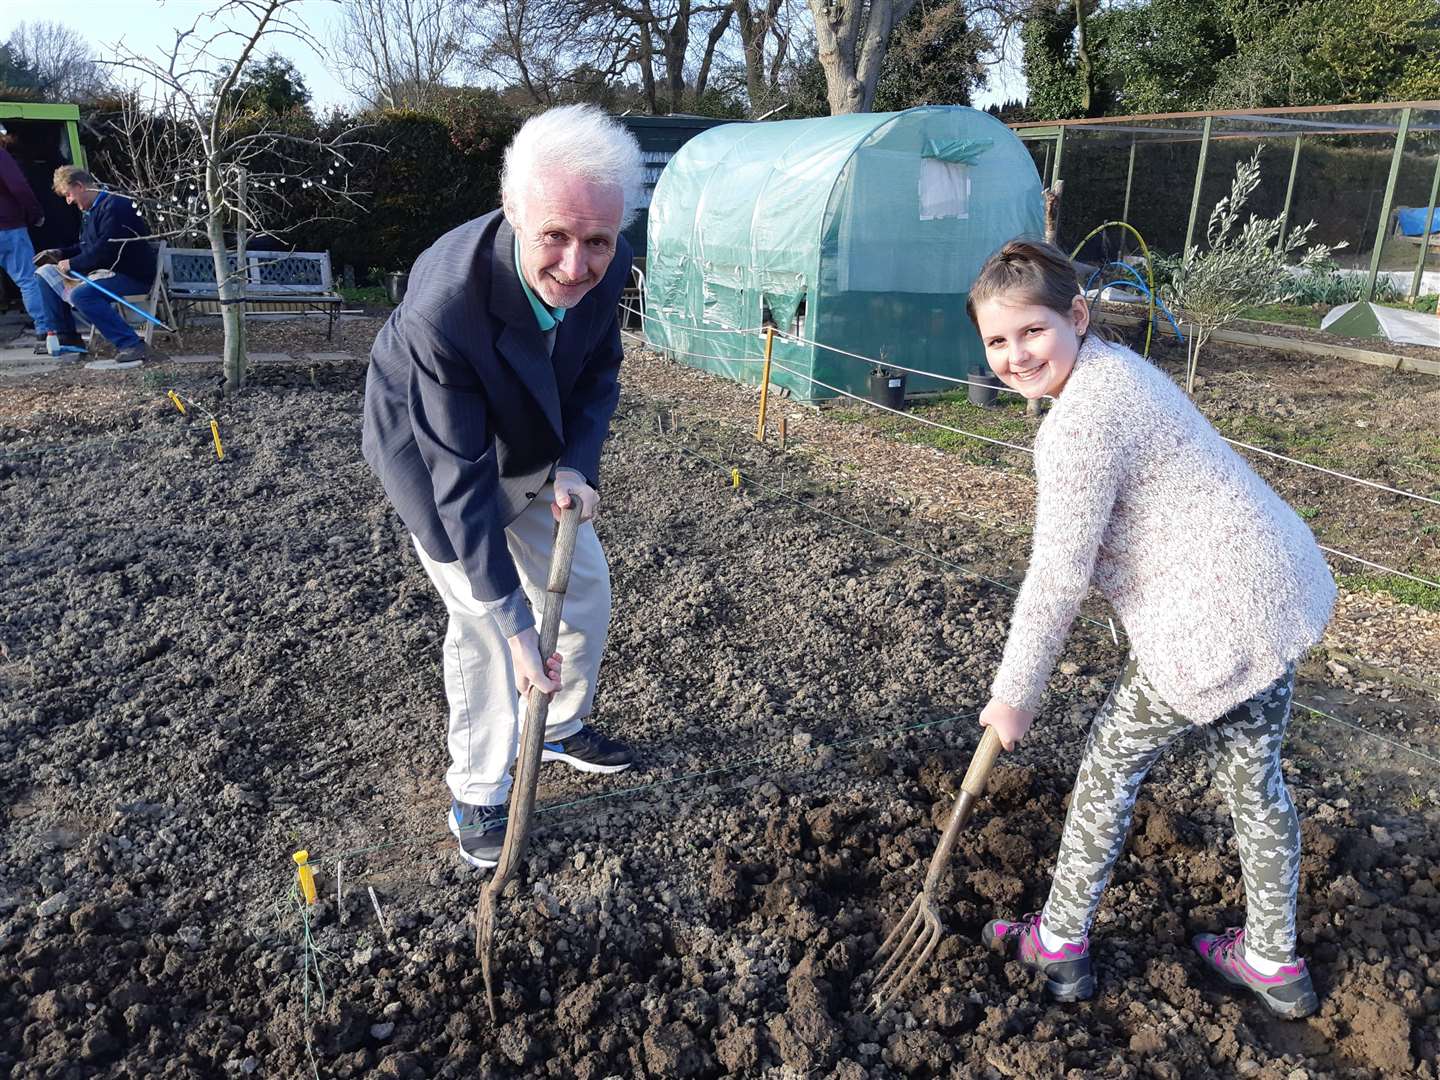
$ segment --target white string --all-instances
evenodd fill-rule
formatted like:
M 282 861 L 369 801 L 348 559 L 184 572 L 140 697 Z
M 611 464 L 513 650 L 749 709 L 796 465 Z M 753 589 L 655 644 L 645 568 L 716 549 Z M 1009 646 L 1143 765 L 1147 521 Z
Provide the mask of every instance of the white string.
M 668 346 L 656 346 L 649 343 L 643 336 L 632 331 L 621 329 L 621 334 L 631 337 L 647 347 L 653 349 L 662 348 L 668 353 L 678 356 L 685 356 L 717 362 L 723 362 L 754 364 L 763 364 L 763 358 L 746 356 L 736 357 L 722 357 L 709 354 L 702 354 L 675 349 Z
M 895 538 L 787 495 L 742 473 L 740 478 L 747 484 L 793 504 L 807 511 L 844 524 L 858 531 L 888 542 L 912 553 L 920 555 L 957 572 L 999 587 L 1010 593 L 1018 593 L 1017 587 L 980 574 L 962 565 L 953 563 L 939 555 L 913 546 Z M 1293 703 L 1299 708 L 1438 765 L 1440 760 L 1407 744 L 1337 717 L 1298 700 Z M 688 446 L 666 437 L 683 451 L 728 474 L 738 471 L 712 459 Z M 1098 622 L 1081 613 L 1079 619 L 1103 629 L 1109 629 L 1115 644 L 1120 645 L 1113 619 L 1107 624 Z
M 958 385 L 974 386 L 997 391 L 1018 394 L 1022 393 L 1001 384 L 956 377 L 905 366 L 889 360 L 878 360 L 832 346 L 808 340 L 800 336 L 788 333 L 777 328 L 775 332 L 776 338 L 792 343 L 816 347 L 892 370 L 916 375 Z M 658 325 L 684 332 L 725 333 L 746 336 L 754 335 L 763 338 L 766 332 L 764 328 L 757 330 L 743 330 L 735 328 L 717 329 L 691 326 L 669 322 L 622 304 L 621 309 Z M 670 348 L 666 346 L 651 345 L 656 348 Z
M 1391 568 L 1339 550 L 1322 545 L 1317 544 L 1322 551 L 1383 571 L 1433 588 L 1440 589 L 1440 582 L 1434 581 Z
M 842 389 L 820 381 L 795 369 L 791 368 L 772 358 L 772 366 L 806 380 L 815 385 L 832 391 L 840 395 L 903 418 L 988 443 L 1034 455 L 1033 449 L 1022 445 L 1012 443 L 956 428 L 918 415 L 891 408 L 869 400 Z
M 1222 439 L 1233 445 L 1284 461 L 1346 480 L 1378 489 L 1397 495 L 1440 506 L 1440 500 L 1344 473 L 1226 437 L 1222 435 Z
M 772 366 L 842 396 L 888 413 L 935 428 L 980 441 L 1034 455 L 1032 448 L 964 430 L 908 412 L 891 408 L 822 381 L 786 365 L 772 357 Z M 1241 447 L 1254 450 L 1272 457 L 1400 495 L 1440 505 L 1440 501 L 1341 473 L 1232 440 L 1224 439 Z M 1425 578 L 1325 545 L 1318 545 L 1324 552 L 1430 587 L 1440 589 L 1440 582 Z M 722 362 L 763 363 L 763 358 L 752 357 L 724 358 L 666 348 L 672 354 Z M 806 344 L 832 348 L 789 335 L 778 335 Z M 630 331 L 622 332 L 648 345 L 643 337 Z M 858 354 L 832 349 L 837 352 L 860 359 L 868 359 Z
M 887 359 L 879 360 L 836 347 L 777 330 L 777 335 L 795 343 L 811 346 L 886 368 L 953 383 L 979 387 L 1024 396 L 1021 392 L 999 383 L 984 382 L 944 375 L 937 373 L 903 366 Z
M 904 366 L 889 360 L 880 360 L 861 354 L 778 330 L 776 336 L 790 342 L 822 349 L 874 365 L 951 383 L 982 387 L 1008 393 L 1021 393 L 1006 386 L 960 378 Z M 1440 499 L 1409 491 L 1335 470 L 1221 435 L 1222 439 L 1229 444 L 1285 462 L 1402 497 L 1440 506 Z M 667 322 L 621 304 L 623 309 L 664 326 L 684 331 L 695 330 L 712 333 L 748 334 L 757 333 L 763 335 L 763 331 L 745 331 L 733 328 L 720 330 L 697 328 Z
M 1370 730 L 1362 726 L 1332 715 L 1302 702 L 1296 701 L 1295 705 L 1313 714 L 1359 732 L 1372 738 L 1377 739 L 1399 749 L 1404 750 L 1436 765 L 1440 765 L 1440 759 L 1407 744 Z

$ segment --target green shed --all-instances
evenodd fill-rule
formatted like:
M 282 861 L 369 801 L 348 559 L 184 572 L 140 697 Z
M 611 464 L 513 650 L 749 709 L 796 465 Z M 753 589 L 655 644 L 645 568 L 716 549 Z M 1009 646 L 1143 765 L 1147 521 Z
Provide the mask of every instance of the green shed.
M 1032 157 L 1017 136 L 988 113 L 962 107 L 923 107 L 900 112 L 720 126 L 698 134 L 677 151 L 658 180 L 649 209 L 644 328 L 649 344 L 687 363 L 752 384 L 760 381 L 761 329 L 772 324 L 777 330 L 772 381 L 803 401 L 835 396 L 835 389 L 864 394 L 871 364 L 833 349 L 926 372 L 962 377 L 984 368 L 983 348 L 964 311 L 968 290 L 985 258 L 1012 237 L 1043 234 L 1041 185 Z M 910 376 L 909 391 L 939 389 L 941 381 Z

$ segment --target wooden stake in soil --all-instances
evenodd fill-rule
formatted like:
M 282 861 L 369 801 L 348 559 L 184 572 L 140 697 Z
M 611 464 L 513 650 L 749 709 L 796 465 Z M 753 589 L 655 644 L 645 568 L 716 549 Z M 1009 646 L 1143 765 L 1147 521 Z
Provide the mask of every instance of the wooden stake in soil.
M 495 901 L 514 874 L 524 853 L 532 820 L 550 696 L 532 686 L 527 696 L 527 708 L 508 812 L 506 837 L 494 873 L 482 894 L 477 911 L 476 955 L 481 961 L 487 1002 L 492 1020 L 499 1021 L 494 993 L 492 962 L 495 929 Z M 572 499 L 571 506 L 562 512 L 554 547 L 539 637 L 539 652 L 543 660 L 553 655 L 557 643 L 564 600 L 568 585 L 581 515 L 579 499 Z

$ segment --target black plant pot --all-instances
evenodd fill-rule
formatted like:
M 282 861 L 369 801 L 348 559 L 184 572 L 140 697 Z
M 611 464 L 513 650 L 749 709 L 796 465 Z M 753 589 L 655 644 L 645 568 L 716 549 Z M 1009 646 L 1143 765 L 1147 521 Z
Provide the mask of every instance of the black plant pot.
M 872 372 L 868 378 L 868 399 L 877 404 L 896 410 L 903 410 L 905 406 L 905 386 L 906 378 L 903 372 L 878 374 Z
M 982 369 L 970 372 L 967 390 L 968 402 L 979 407 L 989 408 L 994 407 L 998 396 L 998 390 L 1003 384 L 999 379 L 987 370 Z

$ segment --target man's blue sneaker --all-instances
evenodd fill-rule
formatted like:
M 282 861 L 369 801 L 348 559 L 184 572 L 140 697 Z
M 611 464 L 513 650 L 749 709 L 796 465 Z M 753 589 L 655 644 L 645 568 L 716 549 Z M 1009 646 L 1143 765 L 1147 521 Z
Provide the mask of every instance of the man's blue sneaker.
M 506 834 L 507 805 L 471 805 L 452 800 L 449 822 L 450 830 L 458 838 L 461 857 L 478 868 L 487 869 L 497 865 Z
M 615 773 L 626 770 L 634 763 L 634 753 L 628 746 L 607 737 L 589 726 L 584 726 L 579 731 L 559 741 L 545 741 L 541 761 L 562 761 L 583 772 L 598 773 Z

